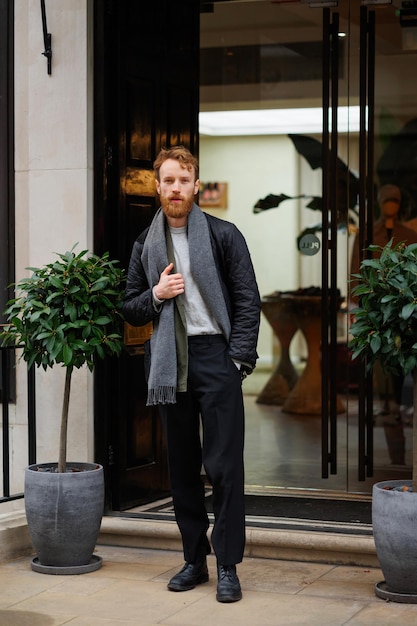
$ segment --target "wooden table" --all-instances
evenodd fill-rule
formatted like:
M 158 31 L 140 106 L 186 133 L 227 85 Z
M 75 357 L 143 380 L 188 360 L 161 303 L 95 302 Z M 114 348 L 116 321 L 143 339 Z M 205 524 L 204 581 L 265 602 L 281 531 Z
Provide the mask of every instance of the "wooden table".
M 262 298 L 262 311 L 267 319 L 280 343 L 281 350 L 279 362 L 263 390 L 256 399 L 258 403 L 274 405 L 282 405 L 288 396 L 289 392 L 294 386 L 298 379 L 298 374 L 291 361 L 289 350 L 291 342 L 298 328 L 294 320 L 292 313 L 292 307 L 289 300 L 278 295 L 278 293 Z
M 282 405 L 283 412 L 311 415 L 321 414 L 322 402 L 321 337 L 321 296 L 295 295 L 277 292 L 263 298 L 262 303 L 262 310 L 271 326 L 281 345 L 281 356 L 279 364 L 257 399 L 259 403 Z M 302 332 L 307 344 L 307 358 L 304 370 L 298 378 L 290 359 L 289 352 L 290 344 L 298 328 Z M 342 400 L 338 395 L 337 402 L 337 413 L 344 412 L 345 408 Z

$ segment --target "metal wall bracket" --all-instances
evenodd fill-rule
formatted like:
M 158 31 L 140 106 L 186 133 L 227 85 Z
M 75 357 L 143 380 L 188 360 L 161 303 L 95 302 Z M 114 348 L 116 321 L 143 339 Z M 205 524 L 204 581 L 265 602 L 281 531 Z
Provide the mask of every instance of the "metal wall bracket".
M 40 0 L 42 17 L 42 23 L 44 43 L 44 52 L 41 53 L 47 58 L 47 67 L 48 75 L 51 75 L 52 69 L 52 43 L 51 45 L 52 35 L 47 32 L 47 23 L 45 5 L 45 0 Z

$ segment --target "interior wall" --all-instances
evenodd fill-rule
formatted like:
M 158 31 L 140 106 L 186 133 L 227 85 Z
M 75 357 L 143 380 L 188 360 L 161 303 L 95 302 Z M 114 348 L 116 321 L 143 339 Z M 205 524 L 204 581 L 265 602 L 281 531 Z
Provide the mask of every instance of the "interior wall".
M 92 71 L 92 25 L 91 16 L 92 0 L 62 0 L 58 3 L 47 3 L 47 27 L 52 36 L 52 74 L 48 75 L 46 58 L 41 54 L 44 50 L 40 4 L 34 0 L 15 0 L 15 153 L 16 199 L 16 281 L 29 274 L 28 267 L 38 267 L 55 260 L 57 253 L 64 253 L 78 242 L 77 251 L 92 247 L 92 133 L 93 129 L 91 99 Z M 45 372 L 41 368 L 36 371 L 38 462 L 56 461 L 58 454 L 59 428 L 65 373 L 64 368 L 56 367 Z M 70 460 L 93 461 L 92 412 L 92 379 L 89 371 L 83 368 L 74 373 L 70 410 L 68 453 Z M 24 474 L 22 465 L 27 462 L 26 445 L 27 422 L 26 387 L 26 365 L 23 361 L 18 363 L 17 402 L 12 418 L 12 447 L 14 454 L 12 473 L 12 490 L 16 492 L 22 488 Z
M 261 296 L 267 295 L 275 291 L 285 291 L 308 287 L 319 287 L 321 283 L 321 251 L 313 256 L 302 255 L 297 248 L 297 237 L 304 228 L 319 225 L 322 213 L 305 208 L 311 196 L 321 196 L 322 180 L 322 168 L 313 170 L 304 158 L 298 155 L 291 140 L 284 134 L 263 136 L 214 137 L 200 136 L 200 181 L 219 181 L 228 183 L 228 200 L 227 209 L 203 209 L 219 217 L 235 223 L 245 236 L 253 261 Z M 354 235 L 342 230 L 338 237 L 338 287 L 345 298 L 348 290 L 347 281 Z M 267 320 L 262 315 L 258 348 L 259 356 L 258 367 L 271 367 L 280 351 Z M 306 198 L 285 200 L 279 207 L 255 214 L 253 208 L 257 200 L 269 194 L 306 195 Z M 350 161 L 352 171 L 358 162 L 357 143 L 352 137 L 349 145 L 346 135 L 339 137 L 340 156 L 346 162 Z M 291 356 L 296 360 L 305 356 L 306 348 L 303 338 L 299 332 L 291 345 Z M 316 234 L 321 241 L 321 232 Z
M 296 240 L 300 225 L 300 206 L 298 201 L 292 200 L 287 201 L 277 208 L 255 214 L 253 208 L 258 199 L 263 198 L 270 193 L 285 193 L 290 196 L 297 195 L 299 184 L 298 159 L 292 143 L 286 136 L 229 137 L 210 137 L 200 136 L 200 180 L 205 182 L 210 181 L 219 181 L 228 183 L 228 209 L 204 209 L 218 217 L 235 223 L 246 239 L 252 257 L 261 297 L 276 291 L 294 290 L 300 286 L 299 271 L 299 254 L 296 248 Z M 262 315 L 258 347 L 259 359 L 258 366 L 272 366 L 274 345 L 271 327 Z

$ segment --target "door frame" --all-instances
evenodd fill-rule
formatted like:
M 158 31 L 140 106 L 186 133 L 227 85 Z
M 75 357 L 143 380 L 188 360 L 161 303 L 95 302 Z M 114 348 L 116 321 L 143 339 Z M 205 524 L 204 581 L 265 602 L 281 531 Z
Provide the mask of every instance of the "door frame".
M 161 148 L 182 143 L 198 156 L 198 81 L 199 5 L 192 0 L 181 0 L 174 5 L 171 0 L 156 0 L 148 4 L 145 13 L 135 0 L 109 0 L 94 3 L 95 70 L 94 75 L 95 109 L 94 142 L 94 251 L 100 254 L 108 250 L 111 258 L 119 259 L 122 267 L 127 268 L 133 243 L 142 230 L 149 225 L 158 205 L 154 187 L 153 162 Z M 98 363 L 95 372 L 95 456 L 105 469 L 106 509 L 120 511 L 169 491 L 166 451 L 157 407 L 146 407 L 143 351 L 126 349 L 119 359 Z M 141 24 L 142 33 L 139 39 L 136 24 Z M 178 47 L 178 38 L 184 43 Z

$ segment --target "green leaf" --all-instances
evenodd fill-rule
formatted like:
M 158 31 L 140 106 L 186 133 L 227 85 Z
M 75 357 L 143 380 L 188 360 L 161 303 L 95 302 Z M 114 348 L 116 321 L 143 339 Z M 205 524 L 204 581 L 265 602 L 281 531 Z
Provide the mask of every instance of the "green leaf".
M 52 275 L 50 277 L 50 281 L 53 286 L 57 289 L 61 290 L 63 289 L 63 285 L 61 279 L 56 276 Z
M 107 276 L 96 281 L 91 287 L 91 291 L 99 291 L 103 289 L 108 283 L 108 281 Z
M 379 335 L 375 334 L 371 336 L 370 345 L 372 351 L 374 354 L 378 353 L 378 352 L 381 347 L 381 339 Z
M 363 345 L 358 348 L 353 350 L 352 353 L 351 359 L 354 360 L 360 356 L 361 356 L 364 349 Z M 352 350 L 354 346 L 352 343 L 351 344 L 350 342 L 349 346 Z
M 417 304 L 413 302 L 406 304 L 402 309 L 401 314 L 400 312 L 401 317 L 405 320 L 409 319 L 409 318 L 417 308 Z
M 64 345 L 63 350 L 63 361 L 66 366 L 70 365 L 72 360 L 73 355 L 73 351 L 72 350 L 68 345 Z
M 71 303 L 64 307 L 64 314 L 68 316 L 73 323 L 77 318 L 77 307 L 73 304 Z
M 100 325 L 105 325 L 110 323 L 111 322 L 111 318 L 108 316 L 102 316 L 95 319 L 94 318 L 94 323 Z

